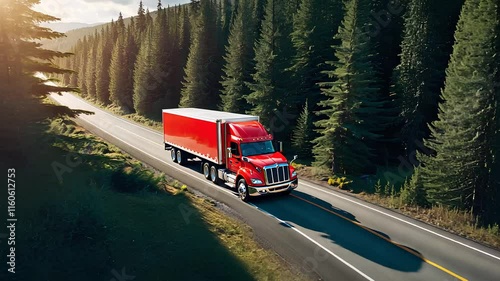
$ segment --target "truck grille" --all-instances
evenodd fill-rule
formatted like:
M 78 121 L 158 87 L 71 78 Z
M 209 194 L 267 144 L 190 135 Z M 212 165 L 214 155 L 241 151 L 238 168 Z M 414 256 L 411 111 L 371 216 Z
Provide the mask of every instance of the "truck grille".
M 275 165 L 264 167 L 266 182 L 267 185 L 269 185 L 281 183 L 289 181 L 290 177 L 288 164 L 278 164 L 280 165 Z

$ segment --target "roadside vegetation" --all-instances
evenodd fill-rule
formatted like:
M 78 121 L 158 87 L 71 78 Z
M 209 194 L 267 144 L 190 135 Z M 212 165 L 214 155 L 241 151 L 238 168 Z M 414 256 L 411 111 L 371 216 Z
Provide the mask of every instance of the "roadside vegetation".
M 430 224 L 446 230 L 450 232 L 484 244 L 495 248 L 500 249 L 500 232 L 499 225 L 495 223 L 491 224 L 485 226 L 481 224 L 480 219 L 471 212 L 449 207 L 444 205 L 435 205 L 419 206 L 414 200 L 416 196 L 415 191 L 409 187 L 408 182 L 401 184 L 396 184 L 384 179 L 389 175 L 397 175 L 398 171 L 384 171 L 385 175 L 357 177 L 332 176 L 329 170 L 302 164 L 294 164 L 300 178 L 306 179 L 331 189 L 347 193 L 358 198 L 399 212 L 416 219 Z
M 25 103 L 22 107 L 32 121 L 42 117 L 35 123 L 21 118 L 13 118 L 9 124 L 14 128 L 27 128 L 21 131 L 10 129 L 12 140 L 3 139 L 2 146 L 7 150 L 16 151 L 1 163 L 16 168 L 18 193 L 18 237 L 16 242 L 20 253 L 17 259 L 19 280 L 111 280 L 123 272 L 142 280 L 306 280 L 299 273 L 293 272 L 285 262 L 274 253 L 261 247 L 254 239 L 251 229 L 218 208 L 218 203 L 191 193 L 185 185 L 147 167 L 123 153 L 117 148 L 90 134 L 67 118 L 45 119 L 39 105 Z M 12 109 L 2 113 L 11 113 L 16 110 Z

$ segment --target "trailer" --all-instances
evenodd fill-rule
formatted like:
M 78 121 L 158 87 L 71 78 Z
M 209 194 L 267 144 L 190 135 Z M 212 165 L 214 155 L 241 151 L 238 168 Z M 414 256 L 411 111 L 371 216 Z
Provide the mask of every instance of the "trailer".
M 184 165 L 188 159 L 195 159 L 199 160 L 202 173 L 208 179 L 217 184 L 223 183 L 230 187 L 235 188 L 243 201 L 248 201 L 251 197 L 277 193 L 289 193 L 298 186 L 298 179 L 295 170 L 282 153 L 280 149 L 275 149 L 273 143 L 273 137 L 259 121 L 260 117 L 256 116 L 193 108 L 179 108 L 175 109 L 165 109 L 162 113 L 165 149 L 170 151 L 170 158 L 179 164 Z

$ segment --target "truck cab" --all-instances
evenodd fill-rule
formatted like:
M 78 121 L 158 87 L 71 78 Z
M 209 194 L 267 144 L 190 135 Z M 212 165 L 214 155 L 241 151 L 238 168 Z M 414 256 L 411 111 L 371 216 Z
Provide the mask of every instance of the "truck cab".
M 281 192 L 289 193 L 293 189 L 297 187 L 298 182 L 296 173 L 281 152 L 276 150 L 273 144 L 273 136 L 267 133 L 266 129 L 257 121 L 248 121 L 250 122 L 233 123 L 229 123 L 227 142 L 228 159 L 225 173 L 231 175 L 236 175 L 234 184 L 243 200 L 245 196 L 257 196 Z

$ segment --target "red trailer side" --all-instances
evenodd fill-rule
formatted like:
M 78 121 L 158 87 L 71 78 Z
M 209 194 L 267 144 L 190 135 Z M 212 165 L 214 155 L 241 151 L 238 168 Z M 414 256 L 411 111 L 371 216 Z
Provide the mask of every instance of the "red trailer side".
M 216 122 L 207 121 L 176 114 L 164 110 L 163 114 L 164 138 L 164 142 L 169 145 L 179 148 L 194 155 L 221 164 L 223 159 L 219 159 L 218 135 L 217 124 Z
M 164 131 L 164 140 L 165 144 L 182 150 L 191 154 L 210 161 L 219 165 L 225 164 L 226 151 L 225 150 L 226 133 L 225 131 L 227 123 L 234 122 L 257 121 L 258 117 L 254 116 L 191 108 L 164 109 L 162 114 Z

